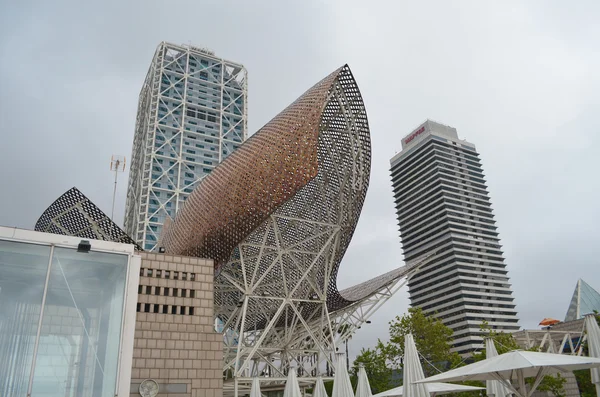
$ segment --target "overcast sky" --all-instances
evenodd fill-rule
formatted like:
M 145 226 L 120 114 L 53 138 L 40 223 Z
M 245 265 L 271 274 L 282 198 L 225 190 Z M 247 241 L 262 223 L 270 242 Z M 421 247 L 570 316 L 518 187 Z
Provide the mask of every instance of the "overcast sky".
M 249 133 L 257 130 L 313 84 L 344 63 L 349 64 L 361 90 L 368 111 L 373 151 L 371 183 L 361 219 L 340 270 L 339 286 L 344 288 L 403 264 L 389 173 L 389 159 L 401 149 L 400 139 L 428 118 L 456 127 L 460 137 L 474 143 L 480 151 L 522 326 L 533 329 L 544 316 L 563 319 L 578 277 L 600 290 L 600 44 L 600 1 L 524 1 L 238 1 L 16 1 L 0 0 L 0 132 L 2 136 L 0 225 L 32 228 L 41 212 L 68 188 L 75 186 L 110 214 L 113 180 L 108 164 L 112 154 L 130 155 L 139 92 L 157 44 L 163 40 L 211 48 L 219 56 L 245 64 L 249 77 Z M 408 294 L 404 289 L 375 315 L 372 324 L 361 329 L 350 344 L 353 354 L 387 336 L 387 322 L 408 308 Z M 121 174 L 116 209 L 118 223 L 122 224 L 128 173 Z

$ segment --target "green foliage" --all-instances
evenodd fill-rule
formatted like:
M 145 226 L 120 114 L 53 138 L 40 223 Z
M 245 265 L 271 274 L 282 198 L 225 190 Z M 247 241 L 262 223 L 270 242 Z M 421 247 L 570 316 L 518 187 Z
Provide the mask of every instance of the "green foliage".
M 392 375 L 393 371 L 403 369 L 402 358 L 404 354 L 404 339 L 406 334 L 411 333 L 414 338 L 417 349 L 424 358 L 423 367 L 426 376 L 438 373 L 437 367 L 442 371 L 450 364 L 456 364 L 461 362 L 460 355 L 450 352 L 451 346 L 452 330 L 444 325 L 440 320 L 425 315 L 420 308 L 411 308 L 408 313 L 401 317 L 397 317 L 389 323 L 389 341 L 384 343 L 380 339 L 373 349 L 363 349 L 355 361 L 351 370 L 352 377 L 355 381 L 358 370 L 358 364 L 363 363 L 369 379 L 373 394 L 388 390 L 399 385 L 393 383 Z
M 501 332 L 491 329 L 486 321 L 483 321 L 480 327 L 484 338 L 491 338 L 494 342 L 497 351 L 499 355 L 510 351 L 517 350 L 521 349 L 512 334 L 508 333 Z M 473 357 L 474 361 L 480 361 L 486 358 L 486 351 L 487 350 L 483 349 L 478 352 L 473 353 Z
M 595 386 L 591 381 L 591 373 L 589 369 L 579 370 L 573 371 L 575 376 L 580 394 L 581 397 L 596 397 L 596 390 Z
M 373 394 L 375 394 L 390 389 L 392 386 L 392 370 L 387 366 L 386 357 L 381 348 L 383 345 L 380 340 L 377 347 L 373 349 L 362 349 L 360 354 L 356 358 L 350 371 L 353 386 L 356 386 L 359 364 L 359 362 L 363 364 L 365 368 Z
M 333 392 L 333 381 L 328 381 L 324 382 L 325 389 L 327 393 L 328 396 L 331 396 Z
M 414 338 L 417 349 L 426 360 L 423 366 L 423 369 L 426 376 L 432 375 L 439 372 L 434 366 L 446 363 L 455 363 L 460 362 L 460 356 L 456 353 L 450 352 L 451 346 L 450 342 L 452 337 L 453 331 L 439 320 L 431 316 L 427 316 L 423 313 L 421 308 L 410 308 L 408 314 L 401 317 L 396 317 L 394 321 L 390 322 L 390 340 L 386 345 L 382 346 L 382 350 L 391 363 L 393 368 L 401 368 L 401 358 L 404 354 L 404 339 L 406 334 L 411 333 Z
M 567 379 L 563 377 L 559 372 L 554 376 L 550 375 L 544 376 L 544 377 L 537 390 L 542 391 L 546 391 L 552 393 L 556 397 L 565 397 L 566 394 L 564 389 L 564 385 L 567 381 Z M 534 381 L 531 379 L 531 383 Z

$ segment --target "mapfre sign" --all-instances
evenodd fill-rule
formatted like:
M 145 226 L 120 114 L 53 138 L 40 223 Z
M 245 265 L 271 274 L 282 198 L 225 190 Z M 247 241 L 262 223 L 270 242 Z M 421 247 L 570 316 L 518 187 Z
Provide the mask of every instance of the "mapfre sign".
M 407 144 L 411 142 L 412 140 L 425 131 L 425 126 L 423 126 L 411 134 L 406 138 L 405 137 L 404 143 Z

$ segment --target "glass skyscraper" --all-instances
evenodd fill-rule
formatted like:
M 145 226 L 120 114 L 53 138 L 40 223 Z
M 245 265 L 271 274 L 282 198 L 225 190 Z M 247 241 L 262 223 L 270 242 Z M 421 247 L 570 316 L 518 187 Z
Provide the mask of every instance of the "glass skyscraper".
M 415 262 L 428 253 L 437 253 L 408 283 L 412 307 L 421 307 L 425 313 L 438 317 L 453 330 L 453 350 L 463 354 L 483 347 L 480 326 L 485 320 L 491 328 L 500 331 L 512 332 L 519 329 L 517 315 L 498 233 L 493 214 L 480 159 L 474 145 L 459 139 L 456 129 L 430 121 L 426 121 L 402 140 L 402 151 L 391 159 L 391 174 L 397 213 L 405 259 L 407 263 Z
M 163 42 L 158 46 L 140 94 L 132 154 L 124 223 L 125 231 L 146 250 L 156 249 L 165 220 L 174 217 L 198 182 L 231 153 L 238 148 L 247 137 L 247 71 L 242 65 L 216 57 L 212 51 L 190 46 L 181 46 Z

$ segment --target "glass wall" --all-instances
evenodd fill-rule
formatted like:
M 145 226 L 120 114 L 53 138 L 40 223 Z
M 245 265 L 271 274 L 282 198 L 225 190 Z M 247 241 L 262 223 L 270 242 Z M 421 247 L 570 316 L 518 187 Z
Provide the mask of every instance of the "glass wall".
M 77 252 L 76 248 L 52 247 L 45 245 L 0 240 L 0 396 L 13 397 L 27 396 L 29 389 L 32 396 L 99 397 L 115 395 L 117 380 L 121 334 L 129 256 L 125 254 L 97 252 Z

